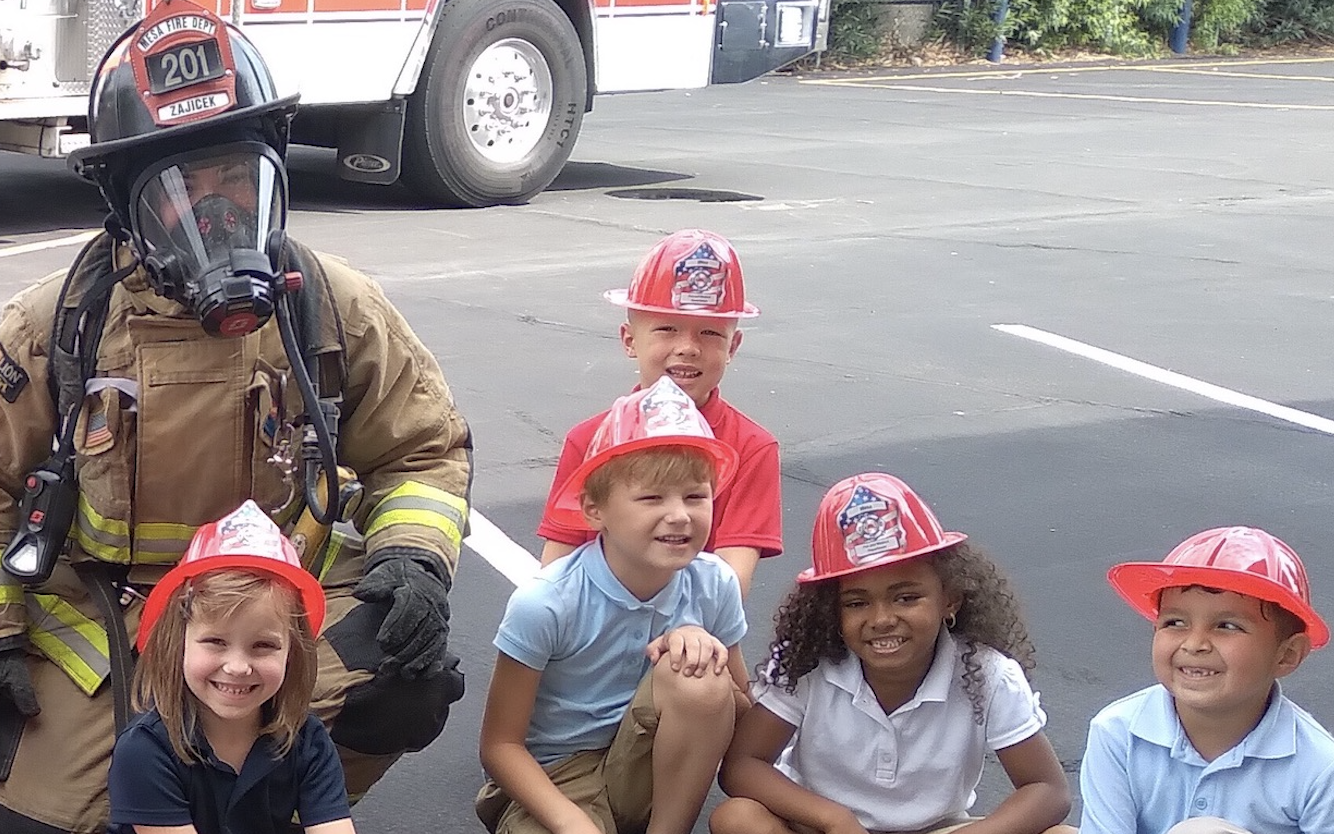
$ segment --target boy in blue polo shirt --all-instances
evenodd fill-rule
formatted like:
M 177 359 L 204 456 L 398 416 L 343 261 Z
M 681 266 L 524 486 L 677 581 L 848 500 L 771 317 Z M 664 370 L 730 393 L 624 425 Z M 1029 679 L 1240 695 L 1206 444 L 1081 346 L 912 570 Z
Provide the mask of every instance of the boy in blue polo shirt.
M 1282 694 L 1278 679 L 1295 671 L 1312 649 L 1327 644 L 1330 630 L 1311 605 L 1307 575 L 1298 554 L 1277 538 L 1256 528 L 1232 527 L 1203 531 L 1177 546 L 1162 563 L 1123 563 L 1110 569 L 1108 580 L 1132 607 L 1155 623 L 1151 662 L 1159 684 L 1112 703 L 1092 720 L 1080 777 L 1083 806 L 1080 834 L 1327 834 L 1334 831 L 1334 737 Z
M 494 643 L 499 650 L 481 729 L 480 755 L 490 779 L 476 798 L 477 815 L 492 834 L 616 834 L 617 830 L 664 834 L 688 834 L 694 825 L 733 732 L 735 713 L 732 673 L 744 675 L 737 644 L 747 631 L 737 574 L 716 556 L 701 551 L 710 533 L 713 495 L 735 473 L 737 453 L 715 438 L 691 398 L 666 376 L 653 385 L 617 400 L 599 428 L 582 463 L 564 485 L 561 506 L 579 507 L 579 522 L 598 532 L 597 538 L 551 564 L 512 594 Z

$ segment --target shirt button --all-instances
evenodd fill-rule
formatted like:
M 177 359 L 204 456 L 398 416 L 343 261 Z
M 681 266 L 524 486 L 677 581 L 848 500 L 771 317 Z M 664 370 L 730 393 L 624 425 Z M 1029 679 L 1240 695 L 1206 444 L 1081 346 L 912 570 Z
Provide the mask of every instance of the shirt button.
M 1204 810 L 1208 807 L 1208 803 L 1206 799 L 1202 798 L 1198 798 L 1195 802 L 1196 809 L 1200 810 Z
M 641 630 L 634 632 L 635 639 L 645 639 L 645 632 Z

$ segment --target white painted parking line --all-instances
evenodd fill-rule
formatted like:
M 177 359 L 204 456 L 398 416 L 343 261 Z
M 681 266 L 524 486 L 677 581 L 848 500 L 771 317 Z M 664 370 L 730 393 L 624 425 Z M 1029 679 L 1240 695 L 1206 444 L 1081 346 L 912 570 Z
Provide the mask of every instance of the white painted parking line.
M 473 509 L 469 517 L 470 535 L 462 542 L 492 565 L 495 569 L 517 586 L 538 572 L 540 561 L 479 512 Z
M 74 234 L 65 237 L 0 248 L 0 258 L 19 255 L 42 250 L 84 243 L 99 234 L 101 229 Z
M 1009 324 L 993 324 L 992 329 L 1043 344 L 1158 382 L 1191 392 L 1222 403 L 1264 414 L 1284 421 L 1329 434 L 1334 434 L 1334 420 L 1274 403 L 1199 380 L 1072 339 L 1025 325 Z

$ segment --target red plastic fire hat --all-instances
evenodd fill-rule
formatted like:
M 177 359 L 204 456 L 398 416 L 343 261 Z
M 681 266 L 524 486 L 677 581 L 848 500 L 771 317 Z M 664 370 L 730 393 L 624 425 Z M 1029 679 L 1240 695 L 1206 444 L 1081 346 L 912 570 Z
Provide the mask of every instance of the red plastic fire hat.
M 591 473 L 615 457 L 653 447 L 682 446 L 701 450 L 710 457 L 715 471 L 715 493 L 726 485 L 734 475 L 738 464 L 738 455 L 730 446 L 714 437 L 712 430 L 691 398 L 670 377 L 664 376 L 651 386 L 617 399 L 592 438 L 584 460 L 561 487 L 552 510 L 553 517 L 560 524 L 577 528 L 585 527 L 581 498 L 585 482 Z
M 1196 585 L 1239 593 L 1277 604 L 1304 622 L 1313 647 L 1319 648 L 1329 643 L 1329 628 L 1311 605 L 1309 583 L 1303 563 L 1294 550 L 1278 538 L 1258 528 L 1238 526 L 1209 529 L 1191 536 L 1171 551 L 1162 562 L 1132 562 L 1115 565 L 1108 572 L 1108 581 L 1131 607 L 1150 620 L 1157 619 L 1161 590 Z
M 323 590 L 314 576 L 302 568 L 297 552 L 273 521 L 252 500 L 247 500 L 237 510 L 216 522 L 203 525 L 196 531 L 183 558 L 152 590 L 145 604 L 138 633 L 137 646 L 143 652 L 152 628 L 160 618 L 174 592 L 188 580 L 211 571 L 230 568 L 268 574 L 288 583 L 298 590 L 313 634 L 318 634 L 325 617 L 325 599 Z
M 628 289 L 613 289 L 604 293 L 604 298 L 622 307 L 660 313 L 726 318 L 750 318 L 759 315 L 759 308 L 746 302 L 743 276 L 739 258 L 729 242 L 720 235 L 697 229 L 688 229 L 673 233 L 659 241 L 644 258 L 636 270 Z
M 967 538 L 964 533 L 944 531 L 934 513 L 906 483 L 891 475 L 880 473 L 865 473 L 846 478 L 834 485 L 824 496 L 817 512 L 812 543 L 813 566 L 798 574 L 798 582 L 812 582 L 853 574 L 932 553 L 963 541 Z

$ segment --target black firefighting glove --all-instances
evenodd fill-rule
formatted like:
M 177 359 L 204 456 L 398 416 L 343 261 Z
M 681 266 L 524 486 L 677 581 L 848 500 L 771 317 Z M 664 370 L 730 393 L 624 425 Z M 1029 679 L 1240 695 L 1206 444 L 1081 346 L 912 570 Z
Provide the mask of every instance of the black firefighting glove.
M 388 547 L 377 552 L 369 558 L 363 579 L 352 594 L 363 602 L 387 605 L 389 609 L 376 636 L 377 642 L 388 657 L 381 665 L 381 670 L 394 671 L 409 679 L 436 677 L 444 671 L 450 613 L 447 595 L 452 584 L 440 557 L 426 550 L 410 547 Z
M 24 718 L 31 718 L 41 712 L 26 664 L 26 653 L 23 647 L 23 637 L 0 640 L 0 713 L 15 711 Z

